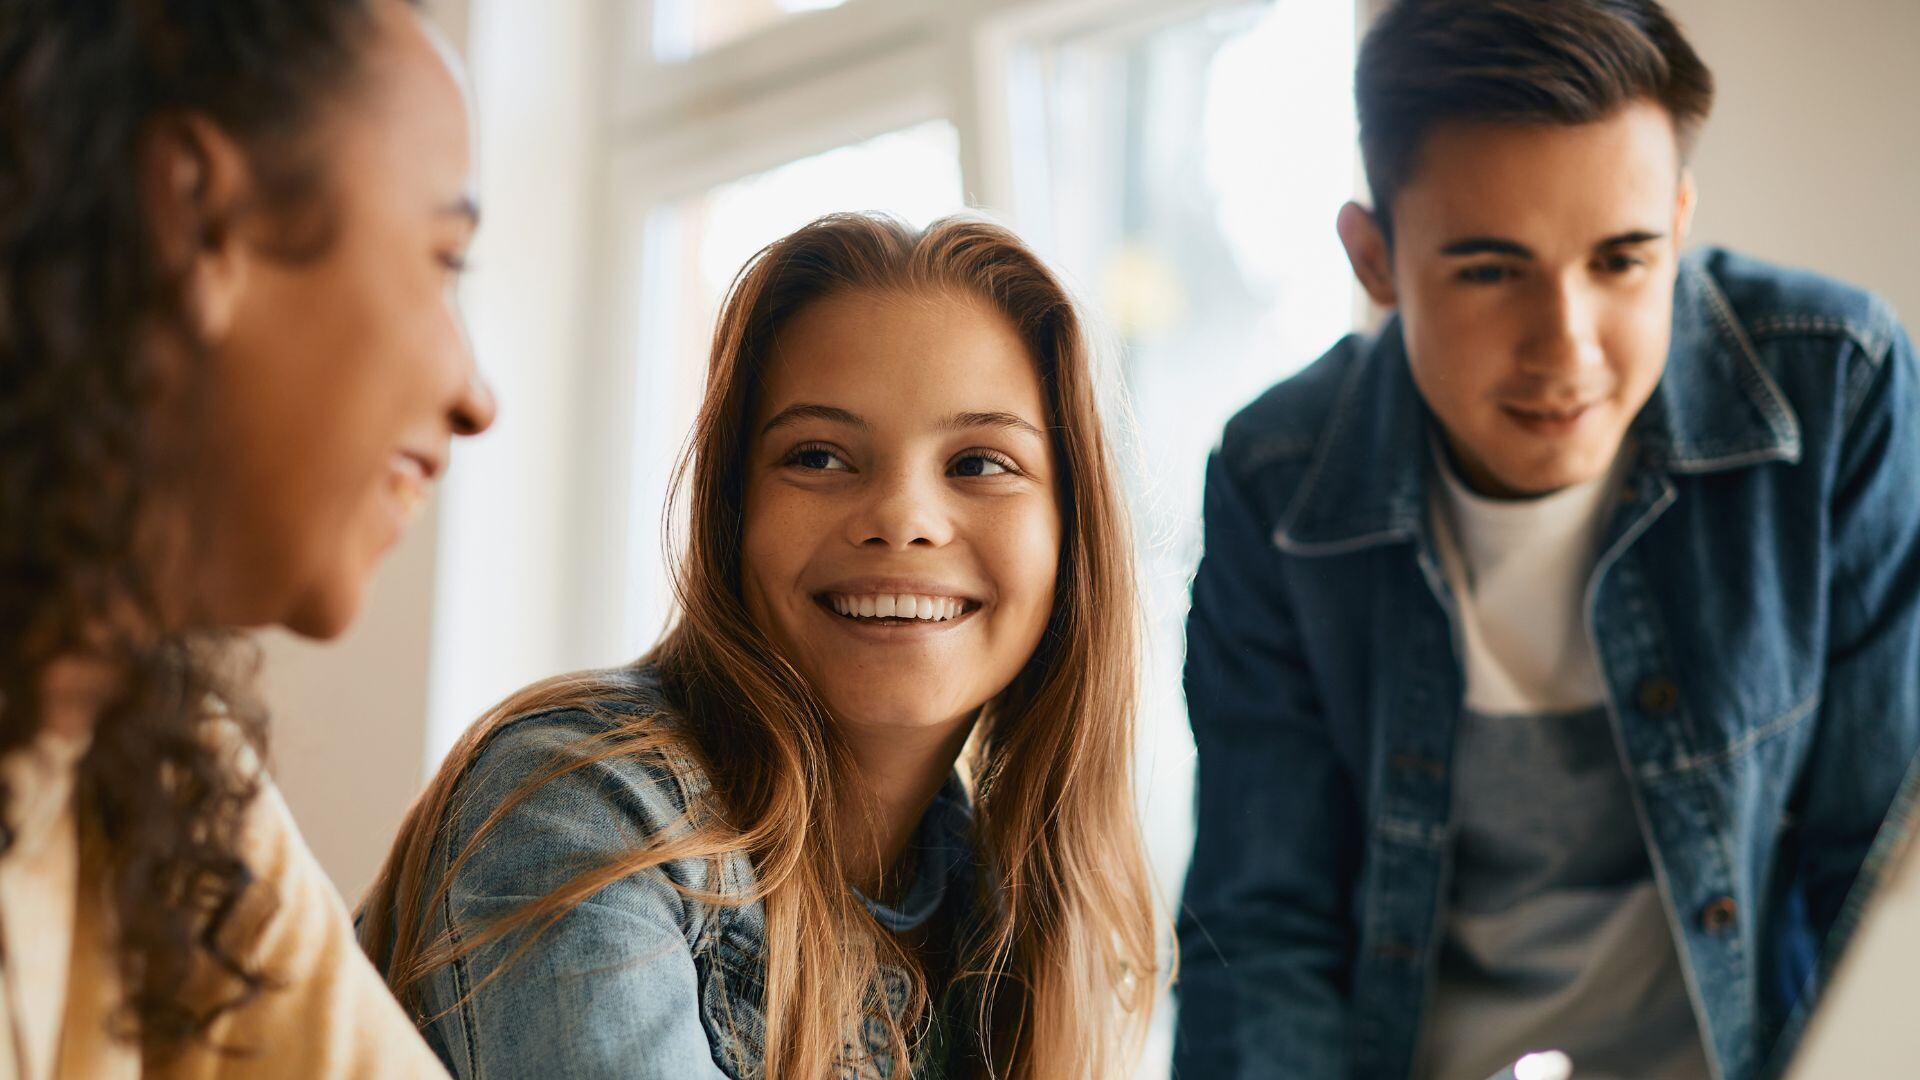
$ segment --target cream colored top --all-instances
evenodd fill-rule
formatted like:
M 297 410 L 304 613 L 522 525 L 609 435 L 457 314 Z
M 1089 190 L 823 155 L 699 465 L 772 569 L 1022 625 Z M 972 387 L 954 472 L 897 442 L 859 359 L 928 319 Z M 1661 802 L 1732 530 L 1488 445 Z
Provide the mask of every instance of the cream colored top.
M 4 979 L 0 979 L 0 1080 L 113 1079 L 150 1075 L 181 1078 L 444 1077 L 446 1073 L 358 947 L 344 903 L 302 839 L 281 796 L 265 776 L 244 830 L 243 855 L 256 876 L 256 888 L 237 908 L 226 929 L 242 955 L 280 987 L 221 1017 L 209 1031 L 211 1046 L 197 1043 L 163 1068 L 144 1070 L 136 1045 L 109 1036 L 107 1025 L 122 999 L 112 948 L 111 911 L 85 824 L 77 813 L 73 779 L 85 742 L 44 734 L 33 745 L 0 760 L 12 793 L 16 842 L 0 862 L 0 929 L 5 945 Z M 256 771 L 255 757 L 235 740 L 235 767 Z

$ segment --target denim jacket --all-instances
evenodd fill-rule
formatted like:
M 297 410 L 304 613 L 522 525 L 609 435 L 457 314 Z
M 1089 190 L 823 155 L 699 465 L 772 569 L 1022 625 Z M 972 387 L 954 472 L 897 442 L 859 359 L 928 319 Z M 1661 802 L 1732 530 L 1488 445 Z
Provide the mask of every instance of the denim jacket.
M 527 938 L 513 934 L 438 971 L 427 988 L 425 1036 L 455 1077 L 514 1077 L 750 1080 L 764 1075 L 764 905 L 717 905 L 692 899 L 679 889 L 741 894 L 753 886 L 753 868 L 744 854 L 720 861 L 680 860 L 614 881 L 565 914 L 510 964 L 505 961 Z M 707 780 L 690 760 L 655 765 L 620 756 L 580 768 L 544 783 L 499 821 L 458 873 L 429 931 L 483 925 L 653 837 L 683 829 L 688 802 L 709 790 Z M 618 719 L 563 709 L 518 718 L 494 734 L 462 780 L 433 859 L 435 884 L 483 822 L 532 778 L 594 754 L 586 741 L 607 733 Z M 898 910 L 867 902 L 882 923 L 900 929 L 923 922 L 944 904 L 950 913 L 967 903 L 972 889 L 966 842 L 972 814 L 956 779 L 937 795 L 914 841 L 923 847 L 917 880 Z M 887 1024 L 876 1014 L 848 1031 L 846 1077 L 883 1079 L 903 1075 L 888 1053 Z M 608 703 L 611 709 L 677 723 L 665 700 L 649 694 L 643 703 Z M 896 1011 L 905 1006 L 905 973 L 885 968 L 877 995 Z M 940 1064 L 921 1061 L 911 1070 L 916 1077 L 941 1076 Z
M 1587 587 L 1585 613 L 1603 677 L 1610 720 L 1711 1066 L 1725 1080 L 1760 1076 L 1920 741 L 1920 385 L 1913 346 L 1883 302 L 1831 281 L 1712 250 L 1682 260 L 1668 366 L 1630 432 L 1631 459 Z M 1176 1075 L 1213 1078 L 1405 1077 L 1415 1060 L 1445 924 L 1450 856 L 1451 757 L 1465 690 L 1451 596 L 1430 535 L 1427 484 L 1433 419 L 1413 386 L 1397 319 L 1371 340 L 1350 338 L 1233 418 L 1207 468 L 1204 556 L 1194 581 L 1185 682 L 1198 754 L 1198 836 L 1185 894 Z

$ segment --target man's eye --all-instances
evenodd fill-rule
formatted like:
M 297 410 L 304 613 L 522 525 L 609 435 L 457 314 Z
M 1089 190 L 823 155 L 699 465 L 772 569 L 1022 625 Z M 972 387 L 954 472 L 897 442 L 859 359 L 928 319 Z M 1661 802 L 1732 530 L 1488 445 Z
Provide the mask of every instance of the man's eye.
M 954 475 L 965 477 L 977 477 L 1006 474 L 1015 472 L 1011 462 L 997 456 L 980 453 L 969 453 L 956 460 L 952 468 Z
M 1495 264 L 1484 264 L 1461 268 L 1456 274 L 1456 280 L 1469 284 L 1484 285 L 1498 284 L 1509 279 L 1512 275 L 1508 268 Z
M 1601 261 L 1602 268 L 1607 272 L 1613 274 L 1622 274 L 1645 264 L 1644 260 L 1634 256 L 1622 254 L 1612 254 L 1604 257 Z
M 791 452 L 785 463 L 807 471 L 846 471 L 851 467 L 833 451 L 822 447 L 801 447 Z

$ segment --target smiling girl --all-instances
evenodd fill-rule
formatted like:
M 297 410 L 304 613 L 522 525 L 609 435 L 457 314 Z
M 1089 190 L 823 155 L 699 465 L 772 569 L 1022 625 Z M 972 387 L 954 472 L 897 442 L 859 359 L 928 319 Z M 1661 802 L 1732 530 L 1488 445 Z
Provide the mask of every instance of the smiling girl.
M 1157 981 L 1154 911 L 1130 789 L 1136 643 L 1129 539 L 1077 314 L 1055 279 L 1013 236 L 993 226 L 951 219 L 917 233 L 883 218 L 836 215 L 766 248 L 738 278 L 717 330 L 707 390 L 681 477 L 692 511 L 676 579 L 681 615 L 658 647 L 629 668 L 560 677 L 516 694 L 470 730 L 413 810 L 363 911 L 362 941 L 457 1074 L 674 1077 L 965 1076 L 1100 1078 L 1128 1071 Z

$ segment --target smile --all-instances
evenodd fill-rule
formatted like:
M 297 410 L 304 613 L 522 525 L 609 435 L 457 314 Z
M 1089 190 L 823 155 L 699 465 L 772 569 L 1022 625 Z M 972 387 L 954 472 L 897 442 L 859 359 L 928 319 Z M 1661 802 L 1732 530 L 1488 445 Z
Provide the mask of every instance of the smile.
M 1565 408 L 1549 408 L 1511 404 L 1503 404 L 1499 407 L 1512 420 L 1525 429 L 1540 434 L 1559 434 L 1571 432 L 1592 408 L 1592 402 Z
M 944 623 L 960 618 L 978 607 L 978 603 L 961 597 L 887 593 L 866 594 L 824 593 L 817 597 L 818 602 L 838 616 L 852 621 L 885 624 Z
M 1583 404 L 1566 408 L 1560 409 L 1529 407 L 1514 405 L 1503 406 L 1511 412 L 1529 419 L 1558 420 L 1574 420 L 1591 406 Z
M 387 476 L 387 490 L 399 506 L 403 523 L 411 521 L 417 515 L 427 498 L 429 482 L 428 471 L 420 462 L 408 455 L 398 453 L 392 458 Z

